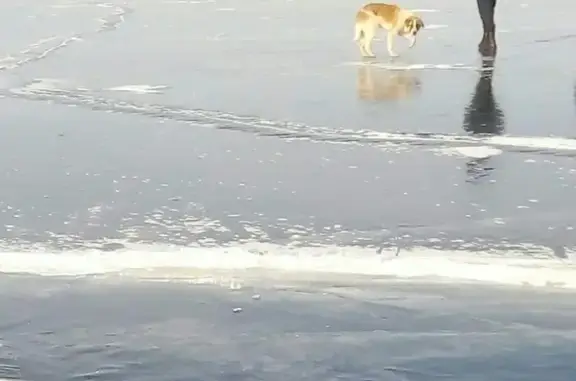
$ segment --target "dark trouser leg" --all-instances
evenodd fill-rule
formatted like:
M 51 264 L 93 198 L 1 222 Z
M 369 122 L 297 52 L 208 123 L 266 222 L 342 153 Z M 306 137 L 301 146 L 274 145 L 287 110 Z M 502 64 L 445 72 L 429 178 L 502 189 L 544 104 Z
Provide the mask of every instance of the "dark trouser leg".
M 483 30 L 483 37 L 478 47 L 481 54 L 487 56 L 493 56 L 496 54 L 497 46 L 495 36 L 495 28 L 494 17 L 496 2 L 496 0 L 477 0 L 478 12 L 482 22 Z

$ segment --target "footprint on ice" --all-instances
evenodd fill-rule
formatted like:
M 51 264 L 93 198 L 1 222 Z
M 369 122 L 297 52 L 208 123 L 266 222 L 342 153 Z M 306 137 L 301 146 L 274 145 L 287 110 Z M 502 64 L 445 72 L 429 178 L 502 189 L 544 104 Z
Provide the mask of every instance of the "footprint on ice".
M 475 147 L 471 146 L 472 147 L 453 147 L 437 149 L 432 150 L 437 154 L 447 156 L 459 156 L 471 158 L 476 159 L 481 159 L 502 154 L 502 150 L 496 148 L 484 146 L 479 146 Z
M 163 90 L 169 89 L 169 86 L 161 85 L 124 85 L 122 86 L 118 86 L 105 89 L 109 91 L 114 91 L 129 92 L 139 94 L 159 94 L 163 93 Z

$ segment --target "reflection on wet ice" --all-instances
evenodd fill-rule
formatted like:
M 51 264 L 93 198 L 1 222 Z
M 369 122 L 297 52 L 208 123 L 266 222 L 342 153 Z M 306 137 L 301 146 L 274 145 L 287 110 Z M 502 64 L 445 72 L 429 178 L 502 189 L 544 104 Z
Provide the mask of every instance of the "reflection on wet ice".
M 421 87 L 421 81 L 416 75 L 416 71 L 410 70 L 388 70 L 368 64 L 359 67 L 357 75 L 357 85 L 358 97 L 363 100 L 370 101 L 391 101 L 410 98 L 420 93 Z

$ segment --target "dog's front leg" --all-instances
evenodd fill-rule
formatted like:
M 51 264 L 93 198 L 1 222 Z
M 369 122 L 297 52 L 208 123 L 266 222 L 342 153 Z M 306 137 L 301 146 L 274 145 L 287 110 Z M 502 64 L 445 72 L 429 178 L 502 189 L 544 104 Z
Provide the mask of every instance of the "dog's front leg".
M 415 46 L 416 40 L 416 36 L 412 35 L 408 37 L 409 42 L 410 40 L 409 48 L 413 48 L 414 44 Z
M 396 57 L 399 55 L 394 52 L 393 48 L 395 32 L 391 30 L 391 31 L 388 32 L 387 37 L 387 48 L 388 52 L 391 57 Z

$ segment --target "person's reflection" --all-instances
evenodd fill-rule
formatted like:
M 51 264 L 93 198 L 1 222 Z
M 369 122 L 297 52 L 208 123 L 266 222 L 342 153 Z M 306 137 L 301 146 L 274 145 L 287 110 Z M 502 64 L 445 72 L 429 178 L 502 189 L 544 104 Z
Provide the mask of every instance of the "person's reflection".
M 469 133 L 474 134 L 489 134 L 491 135 L 503 133 L 505 124 L 503 112 L 496 101 L 493 94 L 492 82 L 494 65 L 494 60 L 483 60 L 482 68 L 471 100 L 465 111 L 464 122 L 463 128 Z
M 465 111 L 463 125 L 464 130 L 470 134 L 475 135 L 499 135 L 503 133 L 505 128 L 505 116 L 494 97 L 492 83 L 494 67 L 494 59 L 483 59 L 482 68 L 473 94 L 470 102 Z M 482 158 L 477 158 L 473 159 L 467 163 L 467 173 L 469 181 L 474 181 L 489 174 L 493 169 L 488 164 L 490 156 Z
M 357 87 L 358 97 L 363 100 L 372 101 L 388 101 L 404 99 L 411 97 L 420 91 L 420 80 L 414 76 L 413 71 L 405 70 L 388 70 L 368 64 L 359 67 L 357 75 Z

